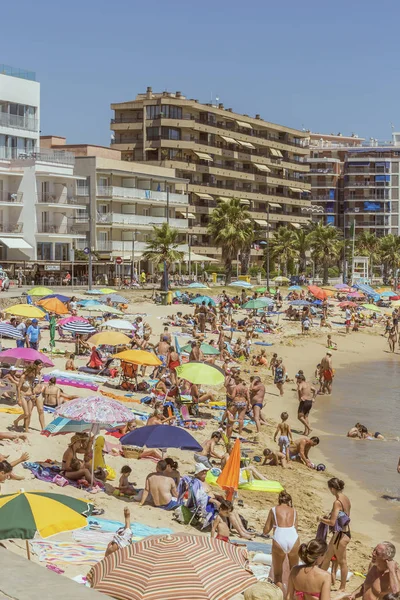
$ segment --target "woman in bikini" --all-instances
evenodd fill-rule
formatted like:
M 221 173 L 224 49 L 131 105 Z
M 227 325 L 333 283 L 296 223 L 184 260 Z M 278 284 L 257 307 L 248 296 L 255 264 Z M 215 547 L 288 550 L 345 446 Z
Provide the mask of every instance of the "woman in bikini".
M 235 376 L 235 381 L 236 385 L 233 392 L 232 399 L 233 406 L 235 407 L 239 424 L 239 436 L 241 436 L 244 424 L 244 421 L 246 413 L 249 408 L 249 391 L 244 382 L 239 375 Z
M 299 561 L 298 555 L 300 542 L 297 530 L 297 515 L 296 511 L 293 507 L 291 496 L 283 490 L 279 495 L 277 506 L 270 509 L 263 531 L 263 535 L 267 535 L 273 528 L 272 559 L 272 565 L 274 576 L 274 583 L 284 591 L 282 578 L 284 562 L 287 556 L 291 570 Z
M 330 516 L 326 516 L 318 519 L 320 523 L 328 527 L 333 534 L 328 547 L 322 566 L 323 569 L 328 570 L 332 558 L 335 554 L 337 561 L 337 565 L 341 572 L 341 580 L 339 592 L 344 592 L 348 573 L 347 556 L 347 547 L 351 538 L 350 525 L 350 519 L 351 503 L 348 497 L 342 493 L 345 486 L 344 482 L 337 478 L 331 478 L 328 482 L 328 488 L 335 498 Z
M 172 385 L 177 385 L 177 380 L 176 369 L 180 364 L 180 359 L 178 354 L 174 346 L 170 346 L 168 351 L 167 358 L 167 364 L 169 371 Z
M 14 428 L 18 428 L 20 420 L 24 422 L 24 428 L 26 433 L 28 432 L 32 407 L 31 403 L 35 401 L 38 393 L 38 387 L 41 382 L 41 371 L 43 367 L 43 363 L 39 360 L 36 360 L 27 367 L 22 374 L 17 385 L 17 401 L 23 410 L 23 415 L 20 415 L 13 423 Z M 43 415 L 40 424 L 44 430 L 44 419 Z
M 287 600 L 330 600 L 330 575 L 325 571 L 321 567 L 327 548 L 326 542 L 317 539 L 301 544 L 298 553 L 299 557 L 304 564 L 302 565 L 293 567 L 289 575 Z
M 96 478 L 92 483 L 92 476 L 90 471 L 77 456 L 78 453 L 85 452 L 87 447 L 87 438 L 77 434 L 72 437 L 67 449 L 64 453 L 62 461 L 62 474 L 68 479 L 76 481 L 84 478 L 90 485 L 96 484 Z
M 56 377 L 50 377 L 48 385 L 44 386 L 42 391 L 43 401 L 44 406 L 52 408 L 55 408 L 64 402 L 61 399 L 61 390 L 56 384 Z

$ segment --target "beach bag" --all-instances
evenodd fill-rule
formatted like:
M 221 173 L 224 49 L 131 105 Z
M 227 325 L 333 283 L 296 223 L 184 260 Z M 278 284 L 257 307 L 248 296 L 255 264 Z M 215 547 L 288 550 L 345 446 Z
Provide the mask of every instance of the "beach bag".
M 68 480 L 62 476 L 58 474 L 53 477 L 52 482 L 61 487 L 68 485 Z

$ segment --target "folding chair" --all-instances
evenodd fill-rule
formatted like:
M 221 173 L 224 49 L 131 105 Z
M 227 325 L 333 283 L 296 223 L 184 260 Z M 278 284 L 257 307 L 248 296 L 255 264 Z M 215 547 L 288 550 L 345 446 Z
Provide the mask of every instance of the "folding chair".
M 138 365 L 129 362 L 121 361 L 121 376 L 119 384 L 119 388 L 129 391 L 136 391 L 138 384 L 137 376 L 138 370 Z

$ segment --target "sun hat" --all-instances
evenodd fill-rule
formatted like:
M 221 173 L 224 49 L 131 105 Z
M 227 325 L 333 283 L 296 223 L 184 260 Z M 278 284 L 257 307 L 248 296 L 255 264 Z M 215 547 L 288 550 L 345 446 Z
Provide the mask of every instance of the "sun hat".
M 199 463 L 195 463 L 195 475 L 199 474 L 200 473 L 205 471 L 209 471 L 209 468 L 207 467 L 203 464 Z

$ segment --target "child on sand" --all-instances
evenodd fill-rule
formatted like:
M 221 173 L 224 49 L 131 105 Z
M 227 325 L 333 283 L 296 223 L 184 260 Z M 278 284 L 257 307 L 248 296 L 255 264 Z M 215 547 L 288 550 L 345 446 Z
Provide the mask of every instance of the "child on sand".
M 290 459 L 289 454 L 289 449 L 290 443 L 294 443 L 293 442 L 292 434 L 290 425 L 286 422 L 289 416 L 287 412 L 281 412 L 281 423 L 279 423 L 276 429 L 274 436 L 274 443 L 278 435 L 279 435 L 278 443 L 280 452 L 286 456 L 287 462 Z
M 137 493 L 137 491 L 134 487 L 134 484 L 129 482 L 129 477 L 132 472 L 132 468 L 126 465 L 121 468 L 121 475 L 119 481 L 119 486 L 118 488 L 121 493 L 125 495 L 130 496 Z
M 267 448 L 263 450 L 264 460 L 261 466 L 281 466 L 282 468 L 286 468 L 286 456 L 283 452 L 277 451 L 273 451 Z
M 74 362 L 75 356 L 74 354 L 71 354 L 67 360 L 65 364 L 65 370 L 68 371 L 68 370 L 75 371 L 77 370 L 77 368 Z
M 123 527 L 119 528 L 114 535 L 113 539 L 108 545 L 105 553 L 105 557 L 116 551 L 121 548 L 124 548 L 129 545 L 132 541 L 132 533 L 130 519 L 130 511 L 128 507 L 124 507 L 124 518 L 125 522 Z
M 233 506 L 231 502 L 223 500 L 220 505 L 218 513 L 212 524 L 211 535 L 213 539 L 216 533 L 216 539 L 226 542 L 229 542 L 230 531 L 229 522 L 229 517 L 233 510 Z
M 331 334 L 328 334 L 327 337 L 327 347 L 328 349 L 332 349 L 337 350 L 337 343 L 332 341 L 332 337 Z

